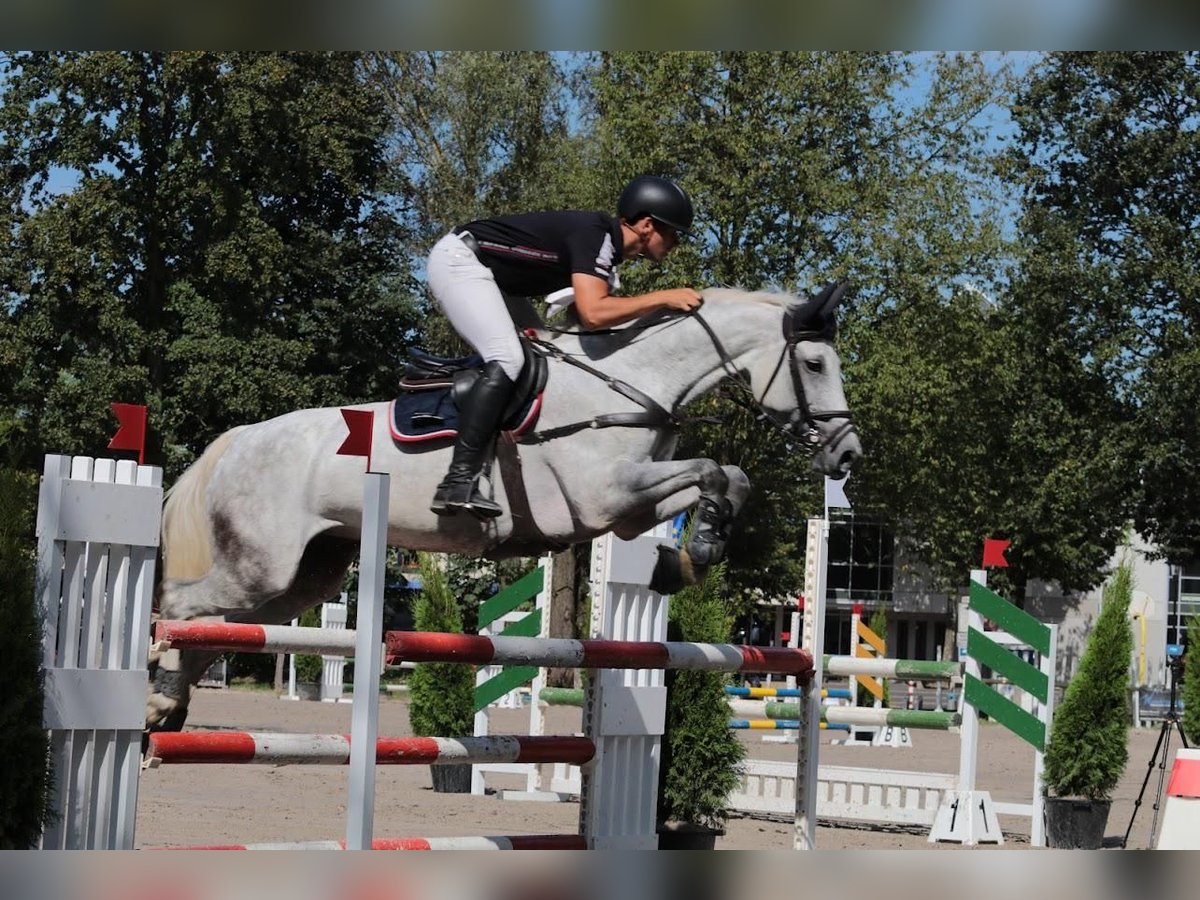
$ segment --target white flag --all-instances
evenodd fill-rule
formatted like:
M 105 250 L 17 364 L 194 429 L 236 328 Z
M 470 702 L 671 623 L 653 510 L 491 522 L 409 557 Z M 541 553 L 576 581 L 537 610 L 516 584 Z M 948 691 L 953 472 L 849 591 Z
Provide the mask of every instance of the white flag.
M 841 479 L 832 479 L 826 475 L 825 480 L 824 504 L 826 511 L 826 518 L 828 518 L 828 509 L 833 508 L 851 508 L 851 504 L 845 492 L 845 487 L 850 476 L 847 475 Z

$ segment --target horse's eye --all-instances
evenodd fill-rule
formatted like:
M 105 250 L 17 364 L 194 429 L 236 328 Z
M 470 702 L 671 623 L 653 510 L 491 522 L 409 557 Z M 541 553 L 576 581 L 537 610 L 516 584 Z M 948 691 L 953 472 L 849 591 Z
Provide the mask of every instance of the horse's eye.
M 823 361 L 819 359 L 806 359 L 804 362 L 807 369 L 812 372 L 818 374 L 822 372 L 824 368 Z

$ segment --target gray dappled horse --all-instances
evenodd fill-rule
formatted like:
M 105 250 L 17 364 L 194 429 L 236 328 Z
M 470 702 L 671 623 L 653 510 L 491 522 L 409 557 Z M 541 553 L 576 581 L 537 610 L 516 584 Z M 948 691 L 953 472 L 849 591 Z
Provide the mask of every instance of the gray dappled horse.
M 628 539 L 695 506 L 698 523 L 686 548 L 662 556 L 654 587 L 668 594 L 723 558 L 729 525 L 749 495 L 750 485 L 742 470 L 706 459 L 672 460 L 682 407 L 729 379 L 742 388 L 747 401 L 808 447 L 817 473 L 845 475 L 862 451 L 843 393 L 833 314 L 844 289 L 831 286 L 812 298 L 715 288 L 704 292 L 704 306 L 690 314 L 658 313 L 605 333 L 540 332 L 538 343 L 550 366 L 540 417 L 529 434 L 497 443 L 493 489 L 505 515 L 485 522 L 466 514 L 442 518 L 429 511 L 429 500 L 450 459 L 449 441 L 428 450 L 399 449 L 389 435 L 387 402 L 356 407 L 374 411 L 373 469 L 392 474 L 388 543 L 414 549 L 491 557 L 533 556 L 611 532 Z M 214 441 L 168 492 L 163 521 L 160 614 L 165 619 L 224 617 L 227 621 L 283 624 L 340 591 L 346 569 L 358 552 L 364 460 L 335 453 L 347 433 L 339 408 L 303 410 L 228 431 Z M 146 716 L 148 728 L 177 729 L 183 725 L 190 689 L 217 654 L 203 651 L 167 651 L 158 658 Z

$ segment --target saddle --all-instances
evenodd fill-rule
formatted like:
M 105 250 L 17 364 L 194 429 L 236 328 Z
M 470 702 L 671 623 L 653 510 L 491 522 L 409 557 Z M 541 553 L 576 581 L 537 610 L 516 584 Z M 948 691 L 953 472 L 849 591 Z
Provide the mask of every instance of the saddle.
M 440 357 L 420 348 L 410 348 L 404 372 L 399 383 L 400 394 L 391 403 L 389 423 L 392 438 L 399 443 L 414 443 L 452 439 L 457 435 L 458 401 L 467 394 L 483 370 L 484 360 L 476 354 L 455 358 Z M 515 385 L 512 397 L 502 416 L 501 430 L 514 439 L 533 427 L 540 412 L 542 396 L 548 377 L 548 366 L 545 356 L 535 351 L 532 344 L 522 335 L 521 342 L 525 362 Z

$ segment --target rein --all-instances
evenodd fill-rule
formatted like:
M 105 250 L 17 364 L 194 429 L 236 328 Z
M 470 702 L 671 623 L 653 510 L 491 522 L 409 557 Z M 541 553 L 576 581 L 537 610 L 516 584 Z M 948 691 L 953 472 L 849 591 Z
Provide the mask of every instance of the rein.
M 548 342 L 535 336 L 530 328 L 526 333 L 526 338 L 538 351 L 582 370 L 602 381 L 607 387 L 644 408 L 639 412 L 609 413 L 566 425 L 527 434 L 518 439 L 518 443 L 542 443 L 584 430 L 611 427 L 665 428 L 676 430 L 689 423 L 701 419 L 680 417 L 669 411 L 651 397 L 635 387 L 574 358 Z M 554 328 L 557 333 L 570 334 L 583 334 Z M 603 332 L 588 332 L 594 334 Z
M 760 397 L 756 397 L 748 378 L 729 355 L 714 330 L 697 309 L 684 314 L 695 319 L 704 329 L 718 354 L 725 373 L 738 389 L 738 395 L 725 395 L 754 414 L 757 420 L 766 421 L 788 439 L 798 437 L 797 425 L 801 420 L 807 427 L 802 439 L 813 452 L 823 444 L 816 422 L 842 417 L 848 422 L 829 440 L 834 441 L 852 427 L 849 410 L 812 410 L 807 401 L 794 349 L 800 341 L 827 338 L 826 332 L 794 329 L 789 315 L 784 320 L 785 344 L 775 368 Z M 589 429 L 617 427 L 663 428 L 676 431 L 688 424 L 699 423 L 719 424 L 720 419 L 711 416 L 682 417 L 668 410 L 644 392 L 577 359 L 551 343 L 538 337 L 534 329 L 527 329 L 526 337 L 537 351 L 580 369 L 602 381 L 606 386 L 642 407 L 640 412 L 602 414 L 593 418 L 542 431 L 535 431 L 518 439 L 520 443 L 541 443 Z M 783 366 L 786 356 L 795 394 L 800 405 L 799 417 L 782 424 L 765 408 L 763 401 Z M 543 329 L 561 335 L 594 336 L 643 331 L 664 323 L 657 321 L 642 325 L 582 332 L 545 325 Z

